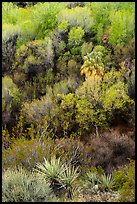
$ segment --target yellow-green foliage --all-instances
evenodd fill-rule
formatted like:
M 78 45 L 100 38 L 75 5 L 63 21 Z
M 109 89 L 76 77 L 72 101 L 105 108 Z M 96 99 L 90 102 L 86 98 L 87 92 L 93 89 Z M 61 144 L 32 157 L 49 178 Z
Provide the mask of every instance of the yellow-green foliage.
M 126 9 L 127 10 L 121 10 L 114 12 L 113 11 L 110 15 L 111 26 L 109 32 L 110 33 L 109 38 L 109 42 L 113 45 L 121 44 L 121 42 L 125 44 L 127 43 L 133 38 L 135 30 L 135 15 L 134 4 L 133 6 L 132 13 L 131 11 Z
M 122 202 L 134 202 L 135 200 L 135 161 L 130 159 L 130 160 L 129 164 L 126 165 L 122 168 L 124 169 L 119 169 L 114 171 L 112 175 L 114 179 L 114 189 L 118 190 L 120 194 L 120 196 L 119 201 Z
M 68 9 L 67 8 L 62 10 L 58 15 L 58 21 L 62 26 L 62 21 L 63 23 L 67 21 L 68 22 L 70 27 L 75 27 L 73 26 L 77 27 L 80 26 L 85 32 L 89 32 L 93 25 L 93 21 L 91 13 L 89 8 L 83 7 L 74 7 L 76 8 Z
M 36 162 L 41 162 L 43 158 L 43 157 L 50 158 L 54 148 L 54 144 L 52 140 L 50 139 L 42 140 L 38 139 L 34 139 L 28 140 L 21 138 L 23 139 L 16 139 L 12 141 L 12 143 L 8 149 L 3 149 L 2 160 L 4 169 L 11 168 L 15 168 L 18 166 L 23 166 L 25 169 L 30 170 L 34 167 Z

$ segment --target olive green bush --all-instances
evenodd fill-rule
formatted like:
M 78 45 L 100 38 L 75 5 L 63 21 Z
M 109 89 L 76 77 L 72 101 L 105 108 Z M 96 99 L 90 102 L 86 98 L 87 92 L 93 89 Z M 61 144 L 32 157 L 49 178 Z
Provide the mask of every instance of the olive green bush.
M 116 189 L 120 192 L 120 196 L 119 201 L 122 202 L 135 202 L 135 161 L 130 159 L 128 164 L 123 167 L 123 168 L 115 170 L 112 175 L 114 179 L 114 189 Z
M 2 164 L 4 169 L 12 168 L 13 169 L 17 167 L 17 166 L 21 166 L 27 170 L 32 170 L 36 163 L 41 162 L 42 162 L 43 158 L 49 158 L 49 160 L 51 156 L 55 146 L 53 141 L 50 138 L 48 139 L 43 140 L 43 138 L 39 139 L 34 139 L 28 140 L 24 138 L 20 138 L 22 139 L 12 139 L 11 143 L 9 148 L 5 149 L 6 148 L 3 148 L 2 157 Z M 31 137 L 33 133 L 31 130 Z
M 15 83 L 13 82 L 12 78 L 6 76 L 2 78 L 2 117 L 3 127 L 6 124 L 14 123 L 15 119 L 16 121 L 16 116 L 18 115 L 20 106 L 21 106 L 21 100 L 22 94 L 21 94 L 19 89 Z
M 53 70 L 52 70 L 54 65 L 53 61 L 54 57 L 54 54 L 52 46 L 52 42 L 50 38 L 46 38 L 43 40 L 37 40 L 33 41 L 21 46 L 16 53 L 16 58 L 15 56 L 16 63 L 14 63 L 13 68 L 14 76 L 14 80 L 22 90 L 24 89 L 25 93 L 27 90 L 27 85 L 24 84 L 31 81 L 30 86 L 32 86 L 32 92 L 36 91 L 35 92 L 36 97 L 43 93 L 44 95 L 46 85 L 50 83 L 53 78 Z M 29 93 L 28 94 L 26 93 L 27 97 Z M 38 89 L 37 91 L 37 87 L 38 85 Z
M 11 74 L 12 66 L 15 59 L 16 47 L 17 39 L 20 34 L 20 31 L 18 26 L 14 26 L 11 24 L 4 24 L 2 30 L 3 28 L 2 33 L 2 75 L 7 74 L 5 73 Z

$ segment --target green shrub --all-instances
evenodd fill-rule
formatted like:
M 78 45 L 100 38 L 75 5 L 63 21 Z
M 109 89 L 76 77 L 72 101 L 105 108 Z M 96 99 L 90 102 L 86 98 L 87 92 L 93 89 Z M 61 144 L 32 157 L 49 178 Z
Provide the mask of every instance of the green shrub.
M 66 7 L 65 3 L 55 2 L 43 2 L 45 3 L 40 2 L 32 7 L 31 8 L 31 20 L 34 24 L 35 28 L 35 36 L 37 36 L 37 39 L 41 39 L 48 35 L 51 31 L 53 31 L 58 24 L 57 19 L 57 17 L 58 13 Z
M 131 184 L 134 184 L 135 165 L 135 161 L 131 159 L 130 158 L 128 164 L 124 165 L 123 168 L 119 168 L 112 173 L 112 174 L 114 181 L 114 189 L 118 190 L 119 189 L 123 188 L 123 185 L 125 185 L 125 183 L 130 182 L 134 182 Z
M 17 86 L 10 77 L 6 77 L 6 76 L 2 78 L 2 113 L 3 125 L 5 124 L 9 124 L 14 122 L 19 111 L 19 110 L 21 103 L 21 96 L 22 98 L 20 91 Z
M 43 40 L 37 40 L 29 42 L 25 45 L 23 45 L 18 49 L 16 53 L 15 62 L 13 66 L 14 78 L 15 81 L 18 85 L 23 91 L 27 96 L 28 98 L 30 93 L 27 94 L 27 83 L 28 81 L 31 89 L 32 87 L 32 93 L 34 93 L 34 97 L 39 97 L 40 95 L 45 93 L 46 85 L 50 83 L 53 78 L 53 71 L 54 61 L 53 63 L 54 54 L 52 44 L 52 42 L 50 38 L 46 38 Z
M 84 30 L 80 27 L 72 27 L 69 33 L 68 34 L 68 45 L 71 47 L 80 45 L 82 43 L 82 39 L 84 35 Z
M 27 172 L 22 169 L 19 168 L 19 170 L 8 170 L 3 172 L 2 183 L 2 201 L 5 202 L 53 202 L 58 201 L 58 200 L 53 193 L 49 186 L 48 182 L 44 179 L 40 177 L 37 175 Z
M 110 14 L 111 28 L 110 26 L 109 37 L 109 42 L 114 46 L 116 46 L 118 44 L 126 44 L 134 37 L 135 31 L 135 9 L 133 6 L 133 10 L 125 10 L 123 9 L 115 12 L 115 11 Z M 117 29 L 118 28 L 120 29 Z
M 10 24 L 3 24 L 2 31 L 2 72 L 3 76 L 6 72 L 6 74 L 10 74 L 12 69 L 12 66 L 14 62 L 15 57 L 16 47 L 17 39 L 20 34 L 20 31 L 19 26 L 14 25 Z
M 3 149 L 2 158 L 3 169 L 13 168 L 18 166 L 22 166 L 24 168 L 28 170 L 32 170 L 36 163 L 41 162 L 43 161 L 43 157 L 50 158 L 54 149 L 54 142 L 50 139 L 44 139 L 43 141 L 43 138 L 39 139 L 33 139 L 29 140 L 25 139 L 21 138 L 23 139 L 12 139 L 11 143 L 9 148 L 5 149 Z M 31 134 L 32 137 L 34 133 L 35 134 L 35 138 L 37 133 L 33 131 L 33 133 L 32 132 L 28 134 Z
M 2 5 L 2 23 L 15 24 L 17 23 L 18 17 L 18 16 L 20 12 L 17 6 L 15 4 L 14 6 L 12 2 L 3 2 Z
M 70 28 L 74 27 L 78 27 L 79 26 L 86 32 L 90 32 L 91 29 L 93 25 L 93 19 L 89 8 L 83 7 L 74 7 L 76 8 L 68 9 L 69 8 L 64 9 L 58 14 L 57 19 L 58 17 L 58 22 L 59 24 L 63 22 L 61 21 L 65 22 L 67 21 L 69 25 Z

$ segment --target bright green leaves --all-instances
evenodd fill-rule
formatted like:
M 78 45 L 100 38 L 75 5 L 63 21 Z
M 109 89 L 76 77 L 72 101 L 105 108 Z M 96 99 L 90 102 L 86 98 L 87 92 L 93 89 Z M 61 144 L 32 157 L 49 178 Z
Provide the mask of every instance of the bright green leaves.
M 109 112 L 109 111 L 112 112 L 115 110 L 119 110 L 124 111 L 124 108 L 125 110 L 127 104 L 129 104 L 133 102 L 127 94 L 127 89 L 126 85 L 122 82 L 119 82 L 113 85 L 105 91 L 105 93 L 102 97 L 103 108 Z
M 125 44 L 127 43 L 133 38 L 135 30 L 135 11 L 129 12 L 131 11 L 125 10 L 119 10 L 119 11 L 111 13 L 110 17 L 109 17 L 111 22 L 111 26 L 109 32 L 109 42 L 114 46 L 116 46 L 118 44 Z
M 77 27 L 73 27 L 70 31 L 68 35 L 69 35 L 68 42 L 71 46 L 73 45 L 74 46 L 78 46 L 81 42 L 84 35 L 84 30 L 80 27 L 75 28 Z
M 68 34 L 68 46 L 71 50 L 71 53 L 75 55 L 78 54 L 80 54 L 81 47 L 79 46 L 82 44 L 84 35 L 84 30 L 80 27 L 72 27 L 69 33 Z

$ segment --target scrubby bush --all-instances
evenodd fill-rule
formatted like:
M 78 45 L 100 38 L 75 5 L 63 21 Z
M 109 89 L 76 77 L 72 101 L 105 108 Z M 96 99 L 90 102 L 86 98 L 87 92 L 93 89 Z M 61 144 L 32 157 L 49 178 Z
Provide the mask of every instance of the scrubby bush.
M 9 125 L 14 123 L 16 119 L 17 114 L 19 113 L 19 109 L 21 105 L 21 95 L 20 91 L 17 86 L 10 77 L 6 77 L 6 76 L 2 78 L 2 119 L 3 125 L 6 124 L 8 124 Z
M 43 2 L 45 3 L 40 2 L 32 7 L 31 8 L 31 19 L 35 26 L 35 34 L 37 37 L 37 38 L 41 39 L 48 35 L 49 33 L 55 29 L 58 24 L 57 16 L 59 12 L 65 8 L 66 7 L 66 3 L 65 2 L 59 3 L 61 2 Z
M 130 160 L 130 162 L 122 168 L 115 170 L 112 175 L 113 175 L 114 181 L 114 189 L 118 190 L 120 194 L 119 202 L 135 202 L 135 162 L 134 160 Z
M 18 50 L 16 54 L 16 59 L 15 57 L 16 62 L 13 67 L 14 73 L 14 80 L 22 90 L 26 92 L 25 87 L 25 81 L 29 81 L 31 86 L 32 86 L 32 92 L 35 91 L 37 97 L 44 92 L 45 94 L 44 86 L 45 86 L 51 82 L 50 78 L 53 79 L 53 70 L 52 70 L 54 65 L 53 61 L 54 55 L 52 44 L 52 42 L 50 38 L 45 38 L 45 40 L 38 40 L 30 42 L 25 45 L 22 45 Z M 37 87 L 38 85 L 38 89 L 37 91 Z M 49 79 L 46 78 L 50 77 L 49 78 Z
M 3 2 L 2 5 L 2 17 L 3 15 L 2 21 L 3 23 L 16 24 L 16 23 L 18 19 L 19 11 L 18 7 L 11 2 Z
M 9 132 L 5 126 L 3 129 L 2 127 L 2 148 L 5 149 L 6 149 L 10 146 L 11 140 Z
M 132 12 L 126 9 L 125 11 L 124 9 L 114 12 L 111 13 L 110 16 L 111 25 L 109 33 L 109 42 L 114 46 L 116 46 L 118 44 L 126 44 L 133 38 L 135 30 L 135 25 L 134 16 L 135 16 L 134 5 L 133 8 Z M 121 29 L 116 29 L 119 27 Z
M 100 134 L 100 138 L 95 138 L 91 139 L 91 144 L 93 148 L 92 155 L 92 165 L 95 166 L 100 165 L 104 168 L 106 172 L 111 173 L 114 169 L 122 164 L 127 162 L 128 158 L 133 158 L 134 160 L 135 154 L 135 144 L 133 140 L 125 133 L 121 133 L 121 134 L 114 130 L 110 133 L 108 132 Z
M 27 170 L 32 170 L 36 163 L 41 162 L 42 162 L 44 157 L 47 158 L 51 159 L 50 158 L 54 149 L 54 143 L 51 139 L 47 139 L 43 140 L 43 138 L 39 139 L 35 139 L 27 140 L 22 138 L 20 139 L 12 139 L 12 141 L 10 145 L 10 148 L 6 149 L 3 149 L 2 160 L 4 169 L 13 168 L 19 166 L 21 166 Z M 31 135 L 33 138 L 33 132 L 31 130 Z M 30 132 L 29 133 L 30 135 Z M 36 132 L 35 133 L 36 135 Z
M 64 9 L 59 13 L 57 19 L 58 17 L 58 22 L 59 24 L 65 21 L 68 21 L 69 25 L 70 28 L 75 27 L 76 27 L 80 26 L 84 31 L 88 33 L 89 31 L 89 34 L 93 25 L 93 19 L 91 15 L 90 9 L 85 7 L 74 7 L 76 8 L 68 9 Z
M 17 39 L 20 34 L 19 28 L 18 26 L 14 26 L 11 24 L 4 24 L 2 30 L 3 28 L 2 33 L 2 74 L 4 75 L 6 73 L 11 74 L 11 70 L 12 70 L 11 68 L 13 63 L 15 59 L 16 47 Z
M 56 201 L 57 202 L 58 200 L 54 194 L 49 186 L 48 182 L 44 179 L 40 177 L 37 175 L 27 172 L 24 170 L 19 168 L 19 170 L 8 170 L 3 172 L 2 183 L 2 201 L 5 202 L 54 202 Z

